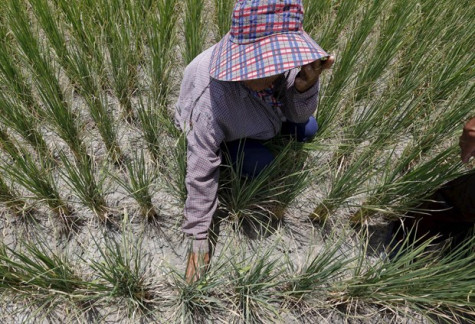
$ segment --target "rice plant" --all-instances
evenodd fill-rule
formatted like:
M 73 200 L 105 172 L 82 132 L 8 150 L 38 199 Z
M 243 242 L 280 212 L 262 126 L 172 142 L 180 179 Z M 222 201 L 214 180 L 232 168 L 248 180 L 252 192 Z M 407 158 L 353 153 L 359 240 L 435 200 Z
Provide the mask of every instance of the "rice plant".
M 178 131 L 174 123 L 165 106 L 160 106 L 161 104 L 154 101 L 153 99 L 140 97 L 138 105 L 137 114 L 143 135 L 148 151 L 151 155 L 152 159 L 163 172 L 166 156 L 170 153 L 165 150 L 165 141 L 172 139 L 178 139 L 180 136 Z
M 288 282 L 281 293 L 290 299 L 294 304 L 301 303 L 305 300 L 309 300 L 313 297 L 322 301 L 328 292 L 332 282 L 337 282 L 343 278 L 346 272 L 357 258 L 348 256 L 345 253 L 343 234 L 341 238 L 332 237 L 317 251 L 310 248 L 306 259 L 302 265 L 296 263 L 299 260 L 294 260 L 292 255 L 286 255 L 286 264 L 287 268 Z
M 78 118 L 72 111 L 66 101 L 58 79 L 56 76 L 56 71 L 49 58 L 48 51 L 43 52 L 39 42 L 31 30 L 29 20 L 26 12 L 21 3 L 16 1 L 9 1 L 8 6 L 8 13 L 10 26 L 29 68 L 34 75 L 33 81 L 38 91 L 48 119 L 59 135 L 68 145 L 78 160 L 85 154 L 85 149 L 80 130 Z
M 363 221 L 376 212 L 397 215 L 403 214 L 410 210 L 419 202 L 431 194 L 439 187 L 445 183 L 453 179 L 458 175 L 457 170 L 460 170 L 459 162 L 453 161 L 458 158 L 457 154 L 458 148 L 451 147 L 424 163 L 418 165 L 405 172 L 408 164 L 420 154 L 419 150 L 414 150 L 406 156 L 401 158 L 396 165 L 388 165 L 387 170 L 384 174 L 382 183 L 378 184 L 377 189 L 368 196 L 367 200 L 361 207 L 352 217 L 352 221 L 359 222 Z
M 186 174 L 186 153 L 187 147 L 186 134 L 182 131 L 177 138 L 165 163 L 167 172 L 162 174 L 165 181 L 165 187 L 171 194 L 181 207 L 185 205 L 187 191 L 185 182 Z
M 440 144 L 447 135 L 448 134 L 457 134 L 460 126 L 460 122 L 470 116 L 475 99 L 471 94 L 474 91 L 475 87 L 472 83 L 471 85 L 462 88 L 457 91 L 455 95 L 448 97 L 444 100 L 444 106 L 446 106 L 443 113 L 434 113 L 426 116 L 422 122 L 428 125 L 424 131 L 417 129 L 413 132 L 415 140 L 414 140 L 421 149 L 421 155 L 427 154 L 430 150 Z
M 283 272 L 283 268 L 280 263 L 280 260 L 271 255 L 272 248 L 267 248 L 260 251 L 249 257 L 242 255 L 238 258 L 234 258 L 230 260 L 230 264 L 232 271 L 230 276 L 233 284 L 233 291 L 232 296 L 235 300 L 240 320 L 246 323 L 264 323 L 279 320 L 279 315 L 275 303 L 279 301 L 276 295 L 276 288 L 282 284 L 281 279 Z
M 336 167 L 331 176 L 331 187 L 325 197 L 315 208 L 309 218 L 319 222 L 325 222 L 331 214 L 347 200 L 352 197 L 362 193 L 366 190 L 363 185 L 367 180 L 373 176 L 376 171 L 373 165 L 378 157 L 375 153 L 381 146 L 377 143 L 372 147 L 364 148 L 363 152 L 359 152 L 353 156 L 349 162 L 343 160 Z M 344 166 L 346 162 L 348 165 Z
M 420 157 L 429 152 L 434 145 L 453 135 L 453 129 L 459 128 L 470 104 L 470 99 L 465 94 L 470 91 L 470 82 L 466 79 L 474 76 L 466 70 L 466 63 L 470 65 L 474 55 L 467 54 L 465 40 L 473 32 L 465 30 L 458 33 L 462 35 L 460 47 L 447 46 L 445 50 L 435 49 L 434 42 L 443 47 L 437 37 L 448 35 L 455 24 L 448 28 L 436 21 L 438 17 L 435 12 L 444 16 L 454 13 L 443 4 L 439 3 L 424 8 L 430 11 L 432 26 L 422 22 L 420 28 L 417 24 L 409 25 L 419 17 L 417 11 L 404 1 L 391 4 L 391 14 L 387 20 L 383 20 L 382 29 L 374 50 L 370 47 L 370 51 L 354 49 L 362 45 L 370 29 L 365 29 L 376 22 L 365 19 L 355 31 L 351 33 L 352 37 L 362 34 L 363 38 L 348 38 L 348 44 L 352 46 L 343 48 L 343 60 L 332 76 L 329 87 L 330 96 L 324 95 L 319 111 L 319 119 L 329 123 L 329 135 L 338 128 L 343 130 L 342 138 L 334 156 L 335 168 L 351 156 L 363 142 L 376 143 L 378 147 L 373 148 L 375 156 L 381 150 L 390 153 L 389 147 L 397 147 L 406 142 L 408 133 L 418 136 L 419 154 L 406 168 L 416 167 L 421 162 Z M 434 187 L 457 174 L 456 168 L 452 168 L 446 178 L 434 183 L 421 181 L 421 186 L 406 187 L 393 197 L 410 192 L 409 196 L 417 200 L 415 193 L 429 192 Z M 402 38 L 409 31 L 403 27 L 410 26 L 411 30 L 430 29 L 430 37 L 422 39 L 415 33 L 413 38 Z M 353 86 L 353 78 L 366 81 L 357 81 L 355 100 L 337 92 Z M 407 49 L 408 43 L 418 55 L 411 55 L 412 60 L 394 60 Z M 340 198 L 353 196 L 352 190 L 342 189 L 336 196 Z M 439 69 L 440 62 L 445 55 L 454 59 L 446 66 Z M 374 210 L 379 212 L 392 209 L 384 203 L 380 203 Z M 345 121 L 351 121 L 346 128 L 344 122 L 335 123 L 334 119 L 343 113 Z M 355 178 L 349 177 L 343 182 L 347 185 L 355 182 Z M 426 179 L 431 177 L 429 169 L 422 168 L 428 173 L 419 177 Z M 392 61 L 403 63 L 393 68 L 387 64 Z M 357 63 L 362 60 L 368 63 L 363 69 Z M 328 139 L 325 124 L 321 136 Z M 361 179 L 357 186 L 366 185 L 366 180 Z M 364 167 L 357 171 L 359 175 L 367 171 Z M 315 214 L 324 213 L 325 208 L 321 208 Z M 445 115 L 441 119 L 435 118 L 439 113 Z M 396 74 L 387 74 L 391 69 L 396 70 Z M 331 100 L 343 100 L 338 105 Z M 433 163 L 443 156 L 435 156 Z M 380 3 L 382 9 L 389 3 Z M 342 106 L 341 110 L 335 109 L 335 105 Z M 339 79 L 340 72 L 346 79 Z M 352 166 L 342 165 L 343 170 Z M 380 191 L 388 194 L 387 188 Z M 368 98 L 368 91 L 374 95 Z M 405 204 L 400 200 L 402 210 Z M 377 164 L 369 167 L 380 168 Z M 357 74 L 362 69 L 364 74 Z M 342 85 L 341 90 L 334 90 Z M 398 171 L 405 173 L 408 169 Z M 372 173 L 376 176 L 380 171 Z M 467 19 L 461 14 L 462 20 Z M 359 60 L 356 55 L 362 55 Z M 372 12 L 371 6 L 368 12 Z
M 82 88 L 85 89 L 81 91 L 89 109 L 90 114 L 96 125 L 107 150 L 108 154 L 113 162 L 120 165 L 124 159 L 124 154 L 119 143 L 117 126 L 110 111 L 108 109 L 109 103 L 107 95 L 104 93 L 99 91 L 99 84 L 100 80 L 92 77 L 93 73 L 90 69 L 90 66 L 87 62 L 87 58 L 78 53 L 74 58 L 78 71 L 82 76 L 83 83 Z
M 348 87 L 353 78 L 353 74 L 348 72 L 353 70 L 355 65 L 357 64 L 364 52 L 361 50 L 364 44 L 372 30 L 383 9 L 385 4 L 384 0 L 373 1 L 368 9 L 363 9 L 361 21 L 353 31 L 349 34 L 344 47 L 339 57 L 338 63 L 334 69 L 330 81 L 326 90 L 325 100 L 320 103 L 320 109 L 324 111 L 329 107 L 332 107 L 331 118 L 326 117 L 326 115 L 319 112 L 319 118 L 321 115 L 319 122 L 324 129 L 329 122 L 331 125 L 333 119 L 337 114 L 335 107 L 346 107 L 339 101 L 345 98 L 342 92 Z M 346 4 L 347 2 L 342 2 L 342 8 L 338 11 L 338 15 L 346 10 L 354 10 L 357 3 L 353 1 L 354 5 Z M 352 109 L 344 110 L 340 108 L 340 114 L 342 114 L 343 120 L 348 120 L 352 115 Z M 327 39 L 324 35 L 321 39 Z M 349 108 L 353 107 L 350 104 Z
M 380 95 L 375 97 L 373 100 L 357 108 L 350 107 L 351 114 L 347 115 L 349 119 L 354 121 L 343 128 L 343 138 L 335 152 L 334 157 L 334 161 L 338 163 L 343 159 L 348 157 L 363 141 L 369 140 L 380 148 L 385 148 L 403 141 L 409 127 L 414 124 L 414 121 L 423 117 L 432 107 L 423 104 L 425 97 L 421 95 L 415 97 L 414 95 L 430 77 L 430 68 L 427 67 L 433 59 L 431 55 L 421 58 L 417 68 L 408 72 L 403 78 L 399 78 L 389 83 L 386 88 L 380 91 Z M 338 113 L 333 111 L 326 111 L 322 108 L 323 112 L 318 114 L 325 119 L 333 120 Z M 329 129 L 324 128 L 324 137 L 331 132 L 331 128 Z M 348 105 L 357 105 L 353 102 L 349 102 Z M 428 92 L 424 88 L 423 93 Z
M 205 11 L 204 13 L 205 0 L 186 0 L 184 3 L 184 25 L 185 45 L 183 53 L 184 62 L 187 64 L 191 62 L 197 55 L 201 53 L 204 48 L 204 45 L 207 31 L 204 22 Z
M 0 177 L 0 202 L 6 206 L 15 216 L 21 219 L 25 219 L 31 216 L 32 208 L 28 206 L 26 202 L 22 199 L 20 195 L 16 192 L 11 187 L 7 185 L 3 178 Z
M 19 101 L 23 103 L 26 108 L 31 114 L 40 120 L 45 116 L 33 96 L 33 89 L 27 77 L 21 68 L 21 62 L 15 55 L 16 50 L 12 49 L 13 45 L 13 41 L 7 30 L 6 22 L 5 25 L 0 24 L 0 39 L 2 40 L 0 44 L 0 80 L 5 89 L 4 96 L 7 93 L 17 97 Z M 6 91 L 8 89 L 11 91 Z
M 428 317 L 435 315 L 443 320 L 453 322 L 468 316 L 473 316 L 474 304 L 470 297 L 473 292 L 473 282 L 475 273 L 473 267 L 474 255 L 468 251 L 473 251 L 474 241 L 473 237 L 456 249 L 441 256 L 440 252 L 430 252 L 429 248 L 433 243 L 433 238 L 419 244 L 407 238 L 403 243 L 403 248 L 391 259 L 379 259 L 373 264 L 360 263 L 354 270 L 354 275 L 334 284 L 334 301 L 340 303 L 368 302 L 382 306 L 395 313 L 404 313 L 403 307 L 407 307 Z
M 138 60 L 138 64 L 143 58 L 143 53 L 141 47 L 144 41 L 146 17 L 148 16 L 150 12 L 154 10 L 154 4 L 152 1 L 148 0 L 135 1 L 131 0 L 123 0 L 120 2 L 112 2 L 112 4 L 115 8 L 116 13 L 123 13 L 127 20 L 133 40 L 134 44 L 132 45 L 132 49 L 137 51 L 134 55 L 135 59 Z
M 218 320 L 225 321 L 227 313 L 231 304 L 229 297 L 222 288 L 229 285 L 227 277 L 228 265 L 226 256 L 221 255 L 213 258 L 208 268 L 206 275 L 200 276 L 197 281 L 190 284 L 185 279 L 182 272 L 174 268 L 170 268 L 168 284 L 175 292 L 174 296 L 168 300 L 169 305 L 166 306 L 172 307 L 173 311 L 167 320 L 184 323 L 189 322 L 198 322 L 214 320 Z
M 219 254 L 212 258 L 206 273 L 193 283 L 187 283 L 181 272 L 171 268 L 170 287 L 177 291 L 175 296 L 168 301 L 173 305 L 173 313 L 167 320 L 178 322 L 204 322 L 212 320 L 223 322 L 236 321 L 259 323 L 279 318 L 277 307 L 278 298 L 276 289 L 282 282 L 279 278 L 283 271 L 282 264 L 276 259 L 272 259 L 272 253 L 276 247 L 258 249 L 255 255 L 247 255 L 245 246 L 236 247 L 236 241 L 231 237 L 224 244 Z
M 215 10 L 215 23 L 217 27 L 217 33 L 215 39 L 216 43 L 217 42 L 222 39 L 225 34 L 228 33 L 231 27 L 232 15 L 233 6 L 234 2 L 233 0 L 214 0 Z
M 53 155 L 39 130 L 34 116 L 20 103 L 15 101 L 11 98 L 8 98 L 4 93 L 0 93 L 0 119 L 3 125 L 7 126 L 15 130 L 41 155 L 49 159 L 53 162 Z
M 96 124 L 108 151 L 111 155 L 114 161 L 120 161 L 122 158 L 122 153 L 118 141 L 115 126 L 111 115 L 107 109 L 107 97 L 103 95 L 100 86 L 100 81 L 98 77 L 94 75 L 95 71 L 92 68 L 89 57 L 82 51 L 78 45 L 68 48 L 64 33 L 54 19 L 54 14 L 46 0 L 31 0 L 34 11 L 55 52 L 59 62 L 62 66 L 72 82 L 75 82 L 76 89 L 87 103 L 91 116 Z
M 451 43 L 447 42 L 455 34 L 462 35 L 465 33 L 473 33 L 473 30 L 463 28 L 463 25 L 472 19 L 473 4 L 469 1 L 459 2 L 460 6 L 452 6 L 449 4 L 431 0 L 417 6 L 415 12 L 415 17 L 412 28 L 406 32 L 407 36 L 404 43 L 404 48 L 405 53 L 411 53 L 411 57 L 418 58 L 424 53 L 430 52 L 439 53 L 438 47 L 452 48 Z M 413 60 L 406 60 L 401 67 L 404 70 L 408 69 Z M 462 51 L 469 53 L 466 48 L 461 47 Z M 447 60 L 452 60 L 448 56 Z
M 125 301 L 127 308 L 128 316 L 133 317 L 137 312 L 141 312 L 145 314 L 149 313 L 154 303 L 154 296 L 147 267 L 148 263 L 144 255 L 141 247 L 142 241 L 141 237 L 135 239 L 129 228 L 125 228 L 119 241 L 110 234 L 105 234 L 103 246 L 97 239 L 94 242 L 101 256 L 101 260 L 90 260 L 90 266 L 95 272 L 98 277 L 94 290 L 99 298 L 112 298 Z M 126 214 L 125 220 L 128 219 Z
M 473 85 L 454 97 L 449 103 L 453 102 L 442 115 L 431 114 L 424 123 L 430 126 L 415 132 L 417 138 L 413 139 L 413 144 L 408 144 L 396 162 L 391 161 L 397 158 L 389 156 L 382 174 L 383 181 L 378 182 L 376 191 L 370 194 L 362 208 L 366 210 L 367 216 L 379 212 L 390 211 L 394 206 L 390 201 L 390 197 L 398 200 L 399 212 L 404 212 L 405 208 L 410 208 L 410 200 L 414 207 L 419 200 L 430 194 L 435 188 L 458 175 L 461 171 L 456 160 L 458 147 L 453 147 L 435 156 L 427 162 L 423 162 L 425 155 L 433 156 L 432 152 L 436 147 L 449 134 L 454 134 L 459 126 L 459 121 L 464 119 L 473 105 L 473 98 L 468 94 L 472 91 Z M 354 221 L 367 219 L 363 215 L 364 211 L 360 210 L 353 217 Z M 402 203 L 405 196 L 408 203 Z M 371 213 L 368 209 L 372 209 Z
M 357 77 L 357 83 L 355 87 L 356 91 L 355 99 L 357 102 L 378 90 L 379 85 L 377 81 L 388 68 L 391 61 L 395 58 L 397 53 L 401 50 L 404 40 L 406 29 L 408 25 L 413 19 L 413 14 L 415 10 L 416 2 L 409 2 L 405 0 L 394 1 L 394 2 L 386 14 L 382 12 L 385 18 L 381 19 L 381 25 L 378 37 L 372 53 L 368 56 L 371 58 L 370 64 L 365 64 L 362 70 Z
M 157 8 L 155 13 L 153 10 L 147 17 L 147 23 L 145 29 L 146 36 L 145 40 L 150 55 L 148 71 L 150 80 L 150 93 L 148 97 L 140 96 L 137 113 L 140 124 L 148 150 L 156 164 L 162 169 L 165 152 L 163 142 L 165 135 L 169 135 L 173 133 L 175 128 L 172 115 L 167 107 L 170 100 L 169 96 L 172 89 L 172 69 L 175 59 L 173 51 L 173 47 L 176 43 L 176 25 L 178 17 L 177 11 L 178 3 L 176 0 L 161 0 L 156 3 Z
M 262 171 L 259 175 L 252 179 L 241 175 L 242 162 L 238 161 L 234 167 L 226 165 L 222 171 L 219 195 L 222 206 L 230 213 L 236 216 L 238 220 L 247 219 L 267 222 L 274 219 L 281 220 L 284 214 L 285 208 L 294 198 L 298 196 L 307 185 L 309 171 L 304 165 L 306 156 L 304 151 L 298 147 L 298 144 L 290 141 L 279 143 L 280 139 L 276 139 L 274 143 L 269 143 L 269 146 L 277 151 L 275 159 L 272 164 Z M 230 159 L 223 158 L 225 161 Z
M 157 13 L 153 12 L 147 16 L 146 33 L 146 43 L 150 52 L 150 56 L 149 60 L 150 64 L 149 72 L 151 81 L 151 94 L 154 110 L 160 111 L 161 115 L 165 115 L 166 108 L 169 102 L 169 93 L 171 89 L 171 74 L 172 68 L 171 64 L 174 60 L 174 54 L 172 50 L 176 40 L 176 25 L 178 17 L 177 10 L 177 0 L 161 0 L 157 2 Z
M 312 35 L 314 31 L 320 29 L 328 18 L 332 11 L 333 1 L 329 0 L 316 1 L 308 0 L 303 0 L 304 9 L 305 11 L 304 24 L 303 29 Z
M 104 18 L 98 14 L 94 14 L 96 1 L 92 0 L 80 1 L 82 0 L 54 0 L 55 5 L 60 9 L 64 16 L 64 22 L 63 26 L 67 28 L 68 32 L 72 34 L 75 40 L 74 45 L 82 53 L 88 58 L 89 65 L 90 69 L 95 71 L 99 79 L 99 83 L 101 87 L 105 87 L 107 83 L 105 75 L 105 60 L 103 50 L 101 47 L 101 43 L 98 39 L 101 34 L 101 24 L 97 22 Z
M 18 153 L 11 153 L 12 164 L 5 161 L 0 165 L 0 169 L 18 184 L 22 186 L 33 194 L 32 199 L 45 203 L 51 210 L 55 216 L 65 228 L 62 230 L 67 230 L 74 229 L 77 222 L 77 218 L 73 213 L 71 208 L 65 200 L 61 196 L 52 172 L 51 166 L 40 157 L 36 162 L 27 151 L 22 148 L 18 148 Z
M 381 14 L 384 9 L 386 4 L 384 0 L 380 0 L 371 2 L 373 3 L 367 8 L 362 9 L 362 22 L 356 25 L 359 26 L 350 34 L 340 55 L 339 63 L 333 70 L 331 82 L 328 87 L 327 90 L 332 96 L 324 103 L 334 107 L 340 105 L 338 101 L 334 101 L 331 99 L 342 99 L 343 97 L 340 93 L 346 89 L 353 80 L 353 74 L 347 72 L 353 70 L 355 66 L 359 61 L 364 52 L 362 49 L 368 37 L 371 33 Z M 343 120 L 349 120 L 353 114 L 352 106 L 347 107 L 343 106 L 345 109 L 341 111 Z
M 81 303 L 84 303 L 94 298 L 88 293 L 89 283 L 80 276 L 77 266 L 63 253 L 56 253 L 43 242 L 28 242 L 23 245 L 24 251 L 13 250 L 1 242 L 0 249 L 0 279 L 0 290 L 16 297 L 26 299 L 29 303 L 34 304 L 43 312 L 43 316 L 48 313 L 57 311 L 60 308 L 67 302 L 80 307 Z
M 382 92 L 381 96 L 375 99 L 357 110 L 352 118 L 354 122 L 343 129 L 342 139 L 334 152 L 333 160 L 336 165 L 340 164 L 343 160 L 348 159 L 355 150 L 365 141 L 370 141 L 376 153 L 379 149 L 385 149 L 405 140 L 404 135 L 415 120 L 423 117 L 426 111 L 420 103 L 424 101 L 422 96 L 416 97 L 413 95 L 424 78 L 422 73 L 414 72 L 404 78 L 403 83 L 398 85 L 397 90 L 393 88 L 389 88 Z M 330 112 L 332 118 L 335 116 L 333 112 Z M 429 109 L 426 105 L 425 109 Z M 326 128 L 323 132 L 327 132 Z
M 137 112 L 140 122 L 142 130 L 147 146 L 149 152 L 153 158 L 158 164 L 162 159 L 163 151 L 162 153 L 161 146 L 162 130 L 160 129 L 162 118 L 158 113 L 158 110 L 153 108 L 153 104 L 145 105 L 142 101 Z
M 98 179 L 96 177 L 97 171 L 94 165 L 94 161 L 87 159 L 81 161 L 71 160 L 61 151 L 60 158 L 64 167 L 62 170 L 62 176 L 65 180 L 67 184 L 73 191 L 82 203 L 90 209 L 102 224 L 110 221 L 109 214 L 109 209 L 105 201 L 104 182 L 104 175 Z
M 6 129 L 0 128 L 0 147 L 3 151 L 9 155 L 14 158 L 16 156 L 21 154 L 15 143 L 14 139 L 10 136 Z
M 106 44 L 110 60 L 108 67 L 110 70 L 112 88 L 123 110 L 123 116 L 128 122 L 132 121 L 135 117 L 132 100 L 132 96 L 136 91 L 138 86 L 137 73 L 139 55 L 135 40 L 136 35 L 132 34 L 133 26 L 129 20 L 131 17 L 121 10 L 118 2 L 106 0 L 102 5 L 98 7 L 103 18 L 103 25 Z M 133 5 L 132 1 L 129 5 Z
M 318 36 L 319 41 L 319 45 L 323 48 L 330 51 L 330 52 L 334 50 L 338 42 L 338 37 L 345 27 L 349 25 L 349 21 L 353 18 L 355 13 L 365 2 L 351 1 L 342 1 L 335 4 L 334 8 L 336 13 L 331 22 L 329 22 L 326 24 L 320 25 L 321 31 Z M 312 11 L 308 11 L 306 15 L 313 15 Z M 307 8 L 312 9 L 317 9 L 317 7 L 311 7 L 307 6 Z
M 134 198 L 140 207 L 140 214 L 147 222 L 157 221 L 159 214 L 154 206 L 152 202 L 152 195 L 151 188 L 156 180 L 157 174 L 151 166 L 147 164 L 143 149 L 139 156 L 136 152 L 133 159 L 125 162 L 127 173 L 127 180 L 124 180 L 119 177 L 116 177 L 116 181 Z

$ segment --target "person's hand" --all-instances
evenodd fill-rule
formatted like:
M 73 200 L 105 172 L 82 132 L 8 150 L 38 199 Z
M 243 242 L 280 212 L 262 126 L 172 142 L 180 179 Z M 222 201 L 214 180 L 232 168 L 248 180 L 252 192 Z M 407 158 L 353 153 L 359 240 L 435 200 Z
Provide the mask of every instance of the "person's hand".
M 463 163 L 467 163 L 472 156 L 475 157 L 475 116 L 465 124 L 462 135 L 460 138 L 459 144 L 461 148 L 461 158 Z
M 335 60 L 334 56 L 329 56 L 326 60 L 322 61 L 323 60 L 317 60 L 306 65 L 302 66 L 300 71 L 297 75 L 295 79 L 294 85 L 297 91 L 302 93 L 309 89 L 317 82 L 322 71 L 326 69 L 330 69 L 333 64 Z
M 202 253 L 190 252 L 188 256 L 187 266 L 186 271 L 185 278 L 188 283 L 192 283 L 197 281 L 207 270 L 210 260 L 209 253 Z

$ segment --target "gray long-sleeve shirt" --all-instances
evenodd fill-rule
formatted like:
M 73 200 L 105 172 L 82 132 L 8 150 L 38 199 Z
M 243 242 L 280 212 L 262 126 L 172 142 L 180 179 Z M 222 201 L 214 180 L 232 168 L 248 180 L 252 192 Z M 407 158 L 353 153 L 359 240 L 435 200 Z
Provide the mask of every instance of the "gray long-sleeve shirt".
M 219 172 L 221 161 L 220 145 L 224 142 L 245 138 L 266 140 L 272 138 L 280 132 L 282 121 L 286 119 L 296 123 L 302 123 L 307 121 L 317 108 L 318 95 L 318 82 L 311 88 L 303 93 L 297 92 L 293 85 L 298 70 L 289 70 L 288 77 L 280 79 L 285 82 L 283 95 L 280 99 L 283 103 L 282 109 L 276 108 L 258 98 L 240 82 L 231 82 L 215 80 L 209 76 L 209 66 L 214 46 L 199 55 L 186 67 L 175 112 L 175 119 L 180 128 L 187 133 L 187 168 L 186 179 L 187 197 L 185 205 L 185 221 L 183 225 L 183 231 L 187 234 L 193 235 L 195 239 L 193 245 L 194 251 L 207 251 L 207 243 L 206 239 L 211 221 L 218 204 L 217 195 Z

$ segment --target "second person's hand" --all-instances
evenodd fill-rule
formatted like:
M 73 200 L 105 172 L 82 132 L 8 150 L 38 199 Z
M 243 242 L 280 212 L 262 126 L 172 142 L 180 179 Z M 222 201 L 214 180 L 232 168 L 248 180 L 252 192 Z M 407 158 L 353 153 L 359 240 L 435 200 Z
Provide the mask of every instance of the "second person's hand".
M 461 158 L 463 163 L 467 163 L 472 156 L 475 157 L 475 116 L 465 124 L 462 135 L 460 138 L 459 144 L 461 148 Z

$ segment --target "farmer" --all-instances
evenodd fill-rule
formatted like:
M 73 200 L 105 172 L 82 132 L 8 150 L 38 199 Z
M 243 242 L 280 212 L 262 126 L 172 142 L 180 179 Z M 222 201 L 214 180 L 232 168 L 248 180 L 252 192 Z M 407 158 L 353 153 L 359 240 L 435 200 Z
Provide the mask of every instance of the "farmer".
M 297 141 L 306 141 L 316 134 L 318 126 L 313 114 L 317 108 L 320 72 L 333 66 L 334 58 L 330 56 L 302 29 L 303 9 L 301 0 L 237 0 L 234 6 L 231 29 L 222 40 L 195 58 L 185 70 L 175 114 L 176 122 L 187 135 L 187 158 L 185 218 L 183 232 L 193 237 L 193 245 L 188 257 L 186 278 L 190 283 L 199 277 L 199 266 L 208 264 L 210 257 L 209 250 L 208 231 L 218 204 L 217 195 L 219 168 L 222 161 L 222 149 L 228 150 L 231 165 L 243 158 L 241 175 L 252 179 L 274 160 L 274 155 L 261 143 L 280 133 L 294 135 Z

